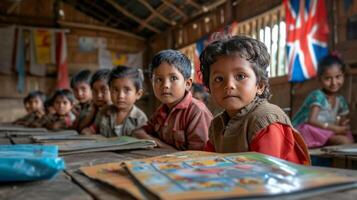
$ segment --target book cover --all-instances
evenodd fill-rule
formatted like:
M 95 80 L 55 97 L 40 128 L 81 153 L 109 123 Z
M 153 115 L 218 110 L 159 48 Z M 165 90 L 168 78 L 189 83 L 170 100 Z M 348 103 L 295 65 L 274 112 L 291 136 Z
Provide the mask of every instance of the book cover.
M 88 167 L 84 167 L 80 168 L 80 171 L 88 177 L 108 184 L 119 190 L 124 190 L 128 192 L 130 194 L 137 199 L 146 199 L 142 192 L 135 184 L 130 176 L 126 171 L 120 164 L 121 163 L 117 162 L 115 163 L 109 163 L 92 166 Z
M 299 194 L 314 191 L 325 191 L 331 191 L 355 187 L 357 179 L 313 169 L 313 168 L 295 164 L 270 156 L 252 152 L 244 153 L 221 154 L 211 153 L 204 153 L 192 151 L 186 151 L 152 158 L 132 160 L 124 162 L 123 164 L 130 174 L 144 187 L 152 194 L 158 198 L 174 200 L 177 199 L 204 199 L 227 198 L 250 198 L 273 197 L 278 195 Z
M 99 137 L 95 140 L 89 140 L 81 141 L 81 140 L 62 143 L 58 143 L 60 154 L 62 155 L 78 153 L 92 152 L 103 151 L 126 150 L 135 149 L 140 149 L 153 148 L 157 145 L 154 140 L 150 140 L 138 139 L 132 137 L 126 136 L 121 136 L 119 137 L 106 138 L 104 137 Z

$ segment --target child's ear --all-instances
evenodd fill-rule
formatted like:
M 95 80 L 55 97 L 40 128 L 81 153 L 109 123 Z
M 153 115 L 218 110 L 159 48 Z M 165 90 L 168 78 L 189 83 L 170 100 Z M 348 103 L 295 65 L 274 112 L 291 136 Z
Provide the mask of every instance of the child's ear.
M 257 89 L 257 96 L 258 96 L 262 95 L 264 91 L 266 86 L 265 87 L 265 83 L 264 85 L 261 81 L 259 84 L 258 82 Z
M 188 78 L 190 79 L 185 80 L 186 87 L 186 91 L 189 91 L 191 88 L 193 82 L 192 78 Z
M 136 100 L 138 100 L 142 97 L 143 93 L 143 89 L 139 89 L 136 94 Z

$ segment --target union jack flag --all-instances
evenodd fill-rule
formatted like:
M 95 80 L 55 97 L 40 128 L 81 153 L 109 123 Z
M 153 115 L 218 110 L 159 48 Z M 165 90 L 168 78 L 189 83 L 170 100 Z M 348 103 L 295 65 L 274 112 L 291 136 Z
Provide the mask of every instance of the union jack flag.
M 325 4 L 325 0 L 284 0 L 284 4 L 286 13 L 287 48 L 287 63 L 289 71 L 289 81 L 294 82 L 301 82 L 312 77 L 316 76 L 318 63 L 320 59 L 328 53 L 327 44 L 329 31 L 327 21 Z

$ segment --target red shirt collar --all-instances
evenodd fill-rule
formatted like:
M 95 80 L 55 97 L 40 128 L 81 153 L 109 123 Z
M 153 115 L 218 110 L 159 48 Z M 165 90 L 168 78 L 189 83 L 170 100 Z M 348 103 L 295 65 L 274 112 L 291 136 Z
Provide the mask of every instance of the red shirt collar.
M 192 101 L 192 94 L 189 90 L 187 93 L 186 91 L 184 98 L 170 110 L 172 111 L 178 109 L 184 109 L 188 108 L 188 107 Z M 159 109 L 159 112 L 161 115 L 165 113 L 165 114 L 169 112 L 169 109 L 167 105 L 166 104 L 162 104 Z

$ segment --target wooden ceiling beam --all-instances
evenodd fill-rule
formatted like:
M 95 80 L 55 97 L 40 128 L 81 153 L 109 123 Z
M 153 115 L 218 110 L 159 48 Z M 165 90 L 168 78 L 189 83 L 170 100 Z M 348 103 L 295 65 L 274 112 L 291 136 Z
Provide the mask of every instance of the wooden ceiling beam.
M 172 21 L 168 19 L 155 10 L 146 0 L 137 0 L 141 3 L 147 8 L 155 15 L 163 21 L 166 22 L 166 23 L 171 25 L 173 26 L 177 23 L 174 21 Z
M 15 2 L 11 4 L 11 7 L 10 5 L 6 12 L 8 14 L 10 14 L 14 12 L 15 10 L 16 9 L 17 9 L 20 3 L 21 2 Z
M 104 31 L 120 34 L 127 36 L 143 41 L 147 40 L 146 39 L 142 37 L 129 32 L 124 31 L 108 27 L 107 26 L 93 25 L 82 23 L 71 22 L 63 21 L 58 21 L 59 24 L 64 27 L 75 28 L 79 28 L 95 30 Z
M 161 33 L 161 31 L 154 27 L 149 24 L 141 19 L 137 17 L 118 4 L 113 0 L 108 0 L 106 1 L 119 11 L 126 16 L 134 20 L 141 25 L 156 33 Z
M 156 10 L 159 14 L 160 12 L 165 6 L 165 4 L 160 4 L 156 9 Z M 146 18 L 144 22 L 147 23 L 156 15 L 153 13 L 147 18 Z M 140 25 L 136 30 L 139 32 L 140 31 L 144 28 L 145 28 L 144 26 Z
M 174 10 L 184 18 L 187 19 L 188 17 L 184 12 L 172 3 L 167 0 L 161 0 L 165 5 L 166 3 L 166 5 Z
M 192 5 L 194 7 L 199 10 L 202 10 L 203 8 L 193 0 L 186 0 L 188 4 Z
M 99 4 L 97 4 L 92 0 L 84 0 L 84 2 L 85 2 L 97 9 L 103 14 L 108 16 L 108 18 L 104 20 L 103 20 L 105 24 L 110 26 L 109 21 L 110 23 L 111 19 L 114 19 L 115 21 L 113 26 L 116 26 L 121 23 L 126 25 L 126 26 L 130 27 L 130 25 L 124 21 L 113 15 L 100 6 L 97 5 Z

